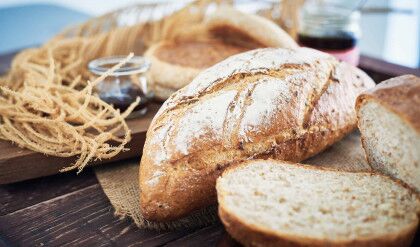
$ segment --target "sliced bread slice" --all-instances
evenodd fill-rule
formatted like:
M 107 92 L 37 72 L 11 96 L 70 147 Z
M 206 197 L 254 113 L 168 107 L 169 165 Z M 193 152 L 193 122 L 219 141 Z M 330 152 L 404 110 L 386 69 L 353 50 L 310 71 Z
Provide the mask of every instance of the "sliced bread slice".
M 381 83 L 374 88 L 360 95 L 357 100 L 356 107 L 358 119 L 358 124 L 362 137 L 362 143 L 365 150 L 367 159 L 372 168 L 392 177 L 399 179 L 403 181 L 420 193 L 420 78 L 412 75 L 406 75 L 390 79 Z
M 385 176 L 371 173 L 360 173 L 329 170 L 306 165 L 286 163 L 281 161 L 267 160 L 253 160 L 241 164 L 225 171 L 217 181 L 217 189 L 220 217 L 228 232 L 237 240 L 247 246 L 409 246 L 416 231 L 419 220 L 420 204 L 417 194 L 407 187 Z

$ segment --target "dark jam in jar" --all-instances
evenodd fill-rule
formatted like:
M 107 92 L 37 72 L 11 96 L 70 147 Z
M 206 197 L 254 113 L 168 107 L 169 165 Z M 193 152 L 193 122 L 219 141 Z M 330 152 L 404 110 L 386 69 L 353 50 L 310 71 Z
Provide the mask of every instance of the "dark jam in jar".
M 324 50 L 347 50 L 356 47 L 357 43 L 357 39 L 354 35 L 346 33 L 341 33 L 334 36 L 328 36 L 320 37 L 303 34 L 298 34 L 298 41 L 301 46 L 310 47 L 315 49 Z
M 125 88 L 121 88 L 121 89 L 120 93 L 112 94 L 101 94 L 99 95 L 102 100 L 110 104 L 115 108 L 120 110 L 121 112 L 126 110 L 132 103 L 136 101 L 137 97 L 140 97 L 140 102 L 134 109 L 134 111 L 138 111 L 143 109 L 146 108 L 149 102 L 148 96 L 144 94 L 142 90 L 136 87 L 127 87 Z
M 142 57 L 135 56 L 120 68 L 111 73 L 95 86 L 95 91 L 101 99 L 122 112 L 126 110 L 139 98 L 139 103 L 130 115 L 132 117 L 142 115 L 146 113 L 148 104 L 153 95 L 148 91 L 145 73 L 151 64 Z M 89 63 L 89 70 L 96 75 L 102 75 L 126 57 L 115 56 L 113 57 L 107 57 L 94 60 Z
M 307 0 L 300 11 L 299 20 L 298 42 L 302 46 L 317 49 L 330 54 L 334 56 L 338 59 L 357 66 L 360 56 L 358 46 L 358 40 L 360 36 L 360 13 L 357 8 L 347 7 L 338 4 Z

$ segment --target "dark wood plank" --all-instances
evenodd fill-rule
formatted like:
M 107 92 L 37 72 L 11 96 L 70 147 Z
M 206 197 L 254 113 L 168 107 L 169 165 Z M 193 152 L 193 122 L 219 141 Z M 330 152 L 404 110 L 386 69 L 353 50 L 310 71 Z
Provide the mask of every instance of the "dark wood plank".
M 34 178 L 57 174 L 61 168 L 65 167 L 73 163 L 75 158 L 64 158 L 44 155 L 27 149 L 20 148 L 7 141 L 0 141 L 0 184 L 4 184 L 16 182 Z M 128 120 L 127 123 L 132 133 L 132 139 L 126 146 L 130 151 L 123 152 L 111 159 L 105 159 L 90 163 L 93 165 L 107 163 L 134 157 L 140 157 L 143 147 L 147 130 L 153 117 L 159 108 L 160 104 L 154 103 L 149 106 L 149 111 L 144 117 Z
M 200 229 L 186 236 L 171 242 L 164 246 L 168 247 L 186 246 L 185 247 L 191 246 L 210 247 L 217 246 L 224 236 L 225 232 L 223 225 L 220 223 Z
M 54 198 L 0 217 L 0 236 L 2 236 L 5 242 L 15 246 L 133 246 L 137 245 L 148 246 L 159 246 L 194 232 L 194 230 L 188 229 L 176 231 L 160 232 L 148 230 L 142 230 L 136 227 L 133 223 L 126 219 L 119 219 L 114 216 L 112 207 L 101 189 L 99 184 L 94 184 L 83 189 Z
M 361 55 L 359 67 L 361 68 L 371 76 L 376 83 L 378 83 L 384 80 L 394 77 L 406 74 L 412 74 L 420 77 L 420 68 L 415 69 L 395 64 L 390 63 L 379 59 L 367 56 Z
M 81 173 L 77 175 L 76 172 L 62 173 L 55 176 L 50 176 L 12 184 L 0 186 L 0 216 L 8 214 L 19 210 L 56 197 L 65 194 L 90 186 L 97 183 L 96 177 L 91 169 L 87 168 Z
M 0 247 L 8 247 L 12 246 L 12 245 L 8 243 L 0 236 Z
M 225 231 L 224 232 L 220 240 L 217 244 L 217 247 L 241 247 L 242 245 L 235 240 Z

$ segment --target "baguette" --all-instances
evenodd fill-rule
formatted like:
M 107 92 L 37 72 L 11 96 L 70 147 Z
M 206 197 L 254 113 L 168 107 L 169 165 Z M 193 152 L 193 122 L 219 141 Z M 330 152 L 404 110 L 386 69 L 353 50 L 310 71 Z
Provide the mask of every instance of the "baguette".
M 251 51 L 233 56 L 200 73 L 190 84 L 172 95 L 163 105 L 152 121 L 147 134 L 140 166 L 140 186 L 141 194 L 140 203 L 143 215 L 146 219 L 160 221 L 174 220 L 199 208 L 216 203 L 215 181 L 225 167 L 242 160 L 256 158 L 273 158 L 281 160 L 300 161 L 317 154 L 344 136 L 356 127 L 356 117 L 354 109 L 355 99 L 359 93 L 374 86 L 374 82 L 360 70 L 336 59 L 328 54 L 307 48 L 300 48 L 295 50 L 266 48 Z
M 416 232 L 419 220 L 420 202 L 416 194 L 412 190 L 393 180 L 381 175 L 363 172 L 359 173 L 329 170 L 307 165 L 289 163 L 271 160 L 254 160 L 245 162 L 235 167 L 227 169 L 217 181 L 217 190 L 219 206 L 219 215 L 228 232 L 238 241 L 246 246 L 335 246 L 346 247 L 376 246 L 380 247 L 387 246 L 409 246 Z
M 362 143 L 365 150 L 367 159 L 372 168 L 392 177 L 399 179 L 403 181 L 420 193 L 420 78 L 412 75 L 405 75 L 382 82 L 374 88 L 362 94 L 358 97 L 356 105 L 358 120 L 358 124 L 362 137 Z

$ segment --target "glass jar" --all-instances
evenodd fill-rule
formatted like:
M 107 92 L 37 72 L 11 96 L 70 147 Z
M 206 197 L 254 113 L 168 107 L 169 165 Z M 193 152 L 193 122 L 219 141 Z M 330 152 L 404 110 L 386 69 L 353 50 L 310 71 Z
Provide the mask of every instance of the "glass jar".
M 307 1 L 300 11 L 299 22 L 298 41 L 301 46 L 309 47 L 329 53 L 339 59 L 354 65 L 358 65 L 360 54 L 358 46 L 358 41 L 361 35 L 360 23 L 360 13 L 357 9 L 337 4 L 337 1 Z
M 141 100 L 130 116 L 130 118 L 143 115 L 147 112 L 147 106 L 153 95 L 148 89 L 145 73 L 147 72 L 151 64 L 141 56 L 135 56 L 128 61 L 128 62 L 105 78 L 95 86 L 95 91 L 102 100 L 110 104 L 115 108 L 124 111 L 139 97 Z M 91 72 L 99 76 L 103 74 L 122 60 L 126 58 L 125 56 L 113 56 L 111 57 L 105 57 L 93 60 L 88 65 L 88 67 Z

